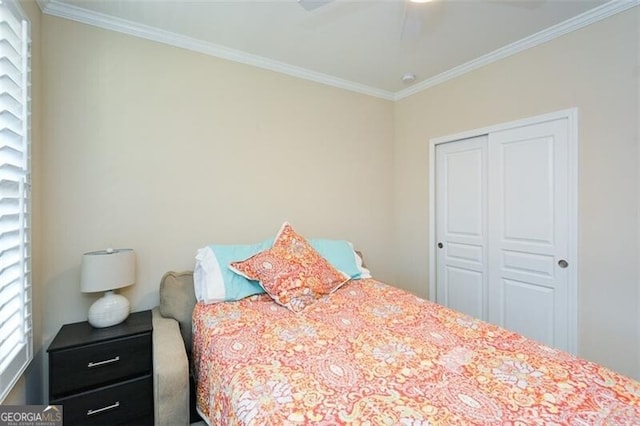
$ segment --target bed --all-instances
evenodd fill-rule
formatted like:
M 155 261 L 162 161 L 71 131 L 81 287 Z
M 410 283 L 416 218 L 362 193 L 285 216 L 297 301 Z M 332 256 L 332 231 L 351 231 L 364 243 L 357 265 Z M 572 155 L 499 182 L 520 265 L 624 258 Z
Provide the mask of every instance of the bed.
M 366 424 L 376 425 L 489 424 L 512 425 L 549 424 L 590 425 L 640 425 L 640 384 L 596 364 L 545 346 L 517 334 L 451 310 L 374 279 L 351 279 L 335 291 L 322 297 L 300 312 L 294 312 L 276 303 L 266 294 L 251 296 L 238 301 L 209 304 L 198 302 L 193 312 L 193 367 L 197 383 L 196 399 L 199 413 L 209 425 Z
M 210 425 L 286 425 L 307 424 L 330 425 L 529 425 L 533 424 L 602 425 L 640 425 L 640 384 L 594 363 L 538 343 L 520 335 L 459 313 L 372 278 L 362 259 L 349 242 L 329 240 L 307 240 L 285 223 L 275 237 L 253 245 L 208 246 L 198 250 L 194 273 L 167 273 L 160 285 L 160 308 L 154 312 L 154 359 L 156 418 L 158 424 L 184 424 L 188 418 L 189 395 L 202 418 Z M 188 370 L 194 377 L 189 391 Z

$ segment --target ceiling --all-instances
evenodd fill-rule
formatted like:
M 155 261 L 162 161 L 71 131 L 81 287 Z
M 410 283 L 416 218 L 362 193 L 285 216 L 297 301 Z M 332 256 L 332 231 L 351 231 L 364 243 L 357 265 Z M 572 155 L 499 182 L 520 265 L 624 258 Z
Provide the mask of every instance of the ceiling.
M 313 10 L 307 10 L 296 0 L 229 1 L 147 0 L 39 0 L 40 7 L 47 13 L 129 33 L 234 60 L 389 99 L 408 94 L 451 72 L 481 65 L 484 57 L 495 60 L 585 25 L 615 3 L 617 10 L 630 2 L 591 0 L 436 0 L 429 3 L 415 4 L 399 0 L 332 0 Z M 400 78 L 408 73 L 416 75 L 415 80 L 408 85 Z

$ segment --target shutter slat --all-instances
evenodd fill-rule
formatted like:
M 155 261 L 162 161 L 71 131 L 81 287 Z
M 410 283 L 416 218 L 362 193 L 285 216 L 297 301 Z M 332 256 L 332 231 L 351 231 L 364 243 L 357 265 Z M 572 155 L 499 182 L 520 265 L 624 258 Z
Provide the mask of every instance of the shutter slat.
M 5 128 L 0 128 L 0 140 L 16 140 L 20 141 L 23 139 L 23 135 L 21 131 L 17 133 L 9 129 Z
M 0 93 L 0 113 L 7 112 L 21 120 L 23 119 L 23 107 L 21 103 L 12 95 L 7 92 L 5 93 Z
M 0 277 L 0 292 L 8 292 L 5 294 L 9 294 L 13 291 L 21 291 L 23 286 L 19 283 L 23 280 L 18 267 L 15 271 L 8 271 L 4 275 Z
M 10 25 L 6 22 L 0 20 L 0 40 L 5 41 L 10 44 L 15 51 L 19 54 L 22 41 L 21 36 L 15 32 L 13 30 Z
M 24 170 L 20 167 L 10 164 L 5 163 L 5 164 L 0 163 L 0 179 L 6 179 L 7 181 L 11 180 L 8 178 L 13 177 L 18 181 L 23 178 L 24 174 Z
M 0 330 L 4 327 L 12 320 L 13 320 L 17 312 L 20 312 L 22 305 L 20 298 L 20 293 L 19 289 L 8 287 L 3 291 L 4 295 L 2 299 L 4 301 L 0 303 Z M 0 337 L 2 334 L 0 331 Z
M 21 99 L 23 96 L 20 82 L 22 78 L 21 72 L 11 63 L 5 59 L 0 61 L 0 65 L 2 65 L 2 70 L 0 74 L 0 93 L 5 93 L 10 95 L 16 99 Z
M 0 274 L 2 274 L 6 269 L 7 271 L 14 266 L 19 267 L 22 262 L 22 256 L 20 256 L 21 252 L 20 241 L 19 235 L 16 235 L 16 238 L 13 238 L 13 241 L 7 241 L 7 245 L 5 249 L 0 252 L 2 256 L 7 258 L 0 263 Z M 12 247 L 10 244 L 11 242 L 15 244 Z M 20 269 L 18 272 L 21 273 Z
M 7 34 L 0 32 L 0 52 L 4 52 L 7 54 L 2 56 L 5 57 L 9 60 L 13 62 L 19 61 L 21 56 L 19 51 L 20 47 L 20 40 L 10 34 Z M 19 69 L 23 69 L 20 66 Z
M 8 129 L 4 130 L 0 130 L 0 146 L 7 146 L 21 151 L 26 152 L 24 145 L 25 143 L 21 135 L 10 131 Z
M 20 206 L 19 207 L 20 198 L 16 197 L 12 197 L 4 194 L 1 194 L 0 201 L 0 211 L 16 211 L 18 210 Z
M 7 279 L 5 284 L 0 286 L 0 307 L 6 303 L 13 297 L 20 294 L 19 282 L 20 276 L 16 275 L 12 280 L 7 275 Z M 5 281 L 3 276 L 1 281 Z
M 0 13 L 0 23 L 7 25 L 10 30 L 15 34 L 22 39 L 21 35 L 22 33 L 22 26 L 19 19 L 17 19 L 10 11 L 3 8 Z
M 21 304 L 19 300 L 15 301 L 12 306 L 18 306 L 18 309 L 13 310 L 10 315 L 4 321 L 0 322 L 0 335 L 5 336 L 0 341 L 0 346 L 5 344 L 11 338 L 10 334 L 16 331 L 16 329 L 20 330 L 21 320 L 22 316 L 19 307 Z
M 22 344 L 21 339 L 22 335 L 19 324 L 17 327 L 6 332 L 10 333 L 5 341 L 0 342 L 0 354 L 3 354 L 0 357 L 0 369 L 9 362 Z
M 24 153 L 20 150 L 18 150 L 13 147 L 8 145 L 3 145 L 5 146 L 0 146 L 0 163 L 10 164 L 11 165 L 19 168 L 23 168 L 25 162 L 24 157 Z
M 20 197 L 19 188 L 19 182 L 5 179 L 0 179 L 0 193 L 7 197 Z
M 25 142 L 23 137 L 21 134 L 13 132 L 8 129 L 0 129 L 0 146 L 9 146 L 27 152 L 24 146 Z
M 23 334 L 21 331 L 20 322 L 16 326 L 12 328 L 7 327 L 6 331 L 0 328 L 0 333 L 5 334 L 6 332 L 7 338 L 0 341 L 0 354 L 3 354 L 0 357 L 0 366 L 8 362 L 11 356 L 15 353 L 17 348 L 22 344 L 22 340 Z
M 7 242 L 11 239 L 16 237 L 20 235 L 20 214 L 7 214 L 0 217 L 5 223 L 0 222 L 0 240 L 5 239 L 5 242 L 0 242 L 1 245 L 6 246 Z
M 21 61 L 20 54 L 13 49 L 10 44 L 5 41 L 0 41 L 0 56 L 10 61 L 16 68 L 22 72 L 23 69 L 21 65 Z
M 14 289 L 20 287 L 20 274 L 16 274 L 13 276 L 6 274 L 6 276 L 0 276 L 0 295 L 6 290 L 8 294 L 9 289 Z M 3 298 L 8 296 L 4 295 Z
M 8 233 L 3 236 L 5 241 L 0 246 L 0 256 L 6 256 L 7 260 L 0 262 L 0 274 L 5 271 L 14 266 L 19 267 L 22 261 L 20 242 L 20 234 L 12 232 Z M 20 274 L 20 270 L 18 270 L 18 274 Z
M 20 66 L 10 61 L 9 58 L 0 57 L 0 79 L 3 83 L 2 88 L 2 92 L 10 92 L 21 91 L 22 83 L 22 74 Z
M 23 126 L 22 120 L 17 116 L 14 115 L 8 111 L 0 111 L 0 129 L 5 129 L 9 130 L 14 133 L 19 134 L 22 132 Z

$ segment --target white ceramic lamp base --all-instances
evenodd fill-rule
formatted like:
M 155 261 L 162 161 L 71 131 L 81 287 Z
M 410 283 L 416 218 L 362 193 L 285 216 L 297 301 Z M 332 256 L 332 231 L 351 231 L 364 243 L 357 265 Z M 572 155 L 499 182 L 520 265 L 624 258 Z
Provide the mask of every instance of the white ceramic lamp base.
M 128 316 L 130 312 L 130 303 L 124 296 L 114 293 L 114 291 L 107 291 L 104 296 L 93 303 L 90 308 L 88 314 L 88 321 L 93 327 L 100 328 L 109 327 L 123 322 Z

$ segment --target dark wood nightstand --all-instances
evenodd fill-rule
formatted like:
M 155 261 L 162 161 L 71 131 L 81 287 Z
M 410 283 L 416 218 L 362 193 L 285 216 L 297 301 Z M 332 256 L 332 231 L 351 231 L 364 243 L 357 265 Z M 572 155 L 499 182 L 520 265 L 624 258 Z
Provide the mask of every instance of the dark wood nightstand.
M 131 313 L 123 323 L 107 328 L 94 328 L 87 322 L 64 325 L 60 330 L 47 350 L 49 357 L 49 404 L 54 405 L 63 405 L 64 424 L 97 425 L 136 424 L 134 425 L 153 424 L 152 325 L 151 311 Z

